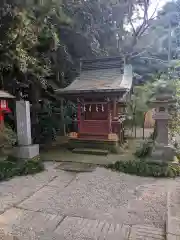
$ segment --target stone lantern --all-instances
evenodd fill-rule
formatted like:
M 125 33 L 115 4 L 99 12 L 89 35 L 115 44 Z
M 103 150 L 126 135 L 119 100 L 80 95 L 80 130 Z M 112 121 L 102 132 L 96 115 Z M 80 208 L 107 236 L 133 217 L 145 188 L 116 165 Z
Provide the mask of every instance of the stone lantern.
M 169 121 L 171 117 L 169 109 L 172 108 L 170 107 L 176 103 L 176 100 L 172 98 L 172 93 L 165 91 L 161 91 L 157 94 L 155 99 L 151 101 L 151 106 L 156 109 L 155 110 L 153 117 L 156 122 L 156 135 L 155 144 L 152 153 L 152 158 L 156 160 L 161 160 L 172 161 L 175 155 L 175 150 L 169 143 L 169 136 L 168 127 Z

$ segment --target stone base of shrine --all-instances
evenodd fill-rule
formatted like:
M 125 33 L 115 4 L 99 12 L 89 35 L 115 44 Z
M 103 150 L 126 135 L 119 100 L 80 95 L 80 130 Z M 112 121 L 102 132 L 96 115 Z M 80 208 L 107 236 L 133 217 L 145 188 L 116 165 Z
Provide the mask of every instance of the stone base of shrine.
M 37 144 L 33 144 L 35 145 L 22 146 L 18 146 L 14 148 L 13 152 L 13 156 L 19 159 L 27 159 L 25 160 L 30 159 L 28 160 L 32 159 L 33 159 L 39 156 L 39 145 Z
M 87 139 L 73 138 L 69 138 L 68 145 L 69 149 L 71 149 L 71 150 L 80 148 L 81 150 L 82 148 L 89 149 L 87 148 L 93 149 L 97 149 L 108 150 L 109 152 L 119 154 L 117 153 L 122 153 L 122 149 L 119 144 L 119 141 L 117 140 L 109 140 L 91 139 Z

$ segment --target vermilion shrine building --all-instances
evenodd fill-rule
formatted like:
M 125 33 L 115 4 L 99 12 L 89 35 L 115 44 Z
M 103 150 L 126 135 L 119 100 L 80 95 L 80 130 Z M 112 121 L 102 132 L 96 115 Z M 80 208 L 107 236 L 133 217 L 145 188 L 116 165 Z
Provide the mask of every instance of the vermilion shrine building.
M 12 112 L 11 111 L 8 106 L 8 101 L 9 99 L 13 99 L 15 97 L 10 94 L 1 90 L 0 91 L 0 126 L 2 127 L 4 123 L 4 114 L 8 113 Z
M 56 90 L 62 97 L 71 101 L 77 104 L 77 124 L 78 128 L 77 133 L 70 133 L 70 141 L 71 145 L 77 148 L 78 146 L 83 147 L 88 147 L 94 145 L 110 150 L 112 145 L 116 147 L 124 142 L 124 130 L 123 121 L 125 120 L 127 100 L 128 102 L 132 83 L 132 69 L 131 65 L 125 65 L 125 67 L 121 57 L 108 57 L 104 58 L 98 58 L 91 60 L 82 60 L 80 66 L 80 74 L 67 88 Z

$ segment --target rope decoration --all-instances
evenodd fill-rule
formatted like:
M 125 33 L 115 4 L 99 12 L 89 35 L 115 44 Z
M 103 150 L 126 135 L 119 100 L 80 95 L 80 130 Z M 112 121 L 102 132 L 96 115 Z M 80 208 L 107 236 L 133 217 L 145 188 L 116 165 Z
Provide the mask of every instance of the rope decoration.
M 81 105 L 81 111 L 85 112 L 90 111 L 88 112 L 92 112 L 92 108 L 93 106 L 88 104 L 89 106 L 88 108 L 86 104 L 85 103 L 82 107 Z M 102 103 L 99 107 L 98 104 L 96 104 L 95 107 L 95 111 L 98 112 L 105 112 L 105 109 L 103 104 Z

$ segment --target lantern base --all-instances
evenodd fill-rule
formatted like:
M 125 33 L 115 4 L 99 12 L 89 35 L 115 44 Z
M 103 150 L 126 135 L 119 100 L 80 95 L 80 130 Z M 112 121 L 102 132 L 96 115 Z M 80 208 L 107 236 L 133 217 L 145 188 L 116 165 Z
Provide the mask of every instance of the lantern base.
M 175 150 L 174 146 L 161 144 L 159 143 L 155 143 L 155 145 L 152 150 L 151 157 L 152 162 L 154 160 L 161 160 L 159 161 L 163 160 L 165 162 L 171 162 L 173 161 L 175 156 L 176 156 L 176 148 Z
M 21 146 L 15 147 L 13 152 L 13 156 L 20 159 L 31 159 L 35 157 L 39 156 L 39 146 L 38 144 L 34 144 L 34 145 L 25 146 Z

